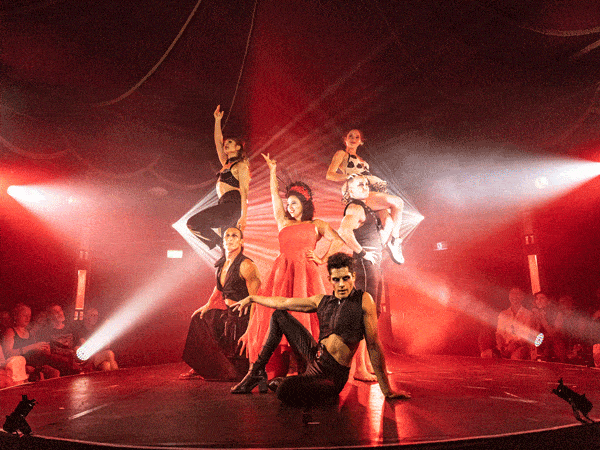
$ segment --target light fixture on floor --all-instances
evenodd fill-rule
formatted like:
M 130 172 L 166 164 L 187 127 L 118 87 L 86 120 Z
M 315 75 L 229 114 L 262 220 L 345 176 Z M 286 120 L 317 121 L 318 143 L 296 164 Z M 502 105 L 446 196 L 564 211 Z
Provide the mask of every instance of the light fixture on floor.
M 28 399 L 27 395 L 23 393 L 22 398 L 13 412 L 7 416 L 3 428 L 7 432 L 13 434 L 20 433 L 24 435 L 27 435 L 31 434 L 31 428 L 25 419 L 25 418 L 33 408 L 36 403 L 35 399 Z
M 554 394 L 568 402 L 571 406 L 576 419 L 584 423 L 591 423 L 593 422 L 587 415 L 591 410 L 593 406 L 591 402 L 585 397 L 585 394 L 579 394 L 563 384 L 562 378 L 560 378 L 558 388 L 551 390 Z

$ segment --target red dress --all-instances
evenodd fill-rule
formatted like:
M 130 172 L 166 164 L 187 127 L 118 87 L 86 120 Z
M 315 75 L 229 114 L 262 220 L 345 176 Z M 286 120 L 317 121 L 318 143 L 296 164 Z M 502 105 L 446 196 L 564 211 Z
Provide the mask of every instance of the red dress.
M 266 281 L 260 290 L 260 295 L 269 296 L 298 297 L 308 297 L 318 294 L 326 294 L 326 289 L 317 264 L 306 257 L 307 250 L 314 250 L 319 237 L 315 224 L 308 222 L 285 226 L 279 233 L 280 254 L 276 259 L 269 275 Z M 273 310 L 255 303 L 255 311 L 248 328 L 249 341 L 248 345 L 250 362 L 254 362 L 257 358 L 268 332 L 269 323 Z M 315 313 L 309 313 L 291 312 L 313 335 L 318 340 L 319 326 L 317 317 Z M 285 337 L 281 344 L 287 345 Z

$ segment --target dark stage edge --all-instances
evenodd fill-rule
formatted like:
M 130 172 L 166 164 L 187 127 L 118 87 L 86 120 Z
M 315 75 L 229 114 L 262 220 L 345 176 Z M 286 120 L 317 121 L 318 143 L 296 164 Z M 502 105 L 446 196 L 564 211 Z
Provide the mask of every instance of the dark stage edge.
M 38 402 L 27 418 L 34 434 L 20 438 L 0 431 L 0 449 L 37 449 L 153 448 L 157 449 L 200 448 L 267 448 L 271 449 L 332 448 L 507 449 L 576 449 L 600 448 L 600 431 L 597 424 L 585 425 L 576 420 L 568 403 L 551 393 L 560 378 L 578 393 L 583 393 L 595 404 L 600 403 L 600 371 L 584 367 L 549 363 L 527 362 L 444 356 L 413 357 L 388 355 L 388 364 L 392 379 L 413 393 L 413 400 L 385 402 L 377 385 L 351 381 L 342 392 L 339 401 L 312 409 L 308 415 L 301 410 L 281 405 L 273 393 L 232 396 L 229 392 L 232 383 L 195 380 L 180 381 L 177 376 L 187 368 L 184 363 L 127 369 L 61 378 L 0 390 L 0 418 L 10 414 L 24 394 Z M 599 421 L 593 408 L 589 418 Z

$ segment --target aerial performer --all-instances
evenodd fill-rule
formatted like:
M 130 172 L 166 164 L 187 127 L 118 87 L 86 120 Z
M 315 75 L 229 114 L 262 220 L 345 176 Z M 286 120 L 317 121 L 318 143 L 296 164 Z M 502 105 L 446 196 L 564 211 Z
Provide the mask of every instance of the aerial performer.
M 364 144 L 363 133 L 357 129 L 351 129 L 344 138 L 345 149 L 337 151 L 334 155 L 327 172 L 326 179 L 333 181 L 344 182 L 343 191 L 343 196 L 346 203 L 350 201 L 346 182 L 351 175 L 364 175 L 368 181 L 369 189 L 369 197 L 363 201 L 370 209 L 378 214 L 382 223 L 382 239 L 391 255 L 393 261 L 398 264 L 404 264 L 404 258 L 402 252 L 402 239 L 400 235 L 404 202 L 400 197 L 387 193 L 387 182 L 371 174 L 368 163 L 361 158 L 357 153 L 358 148 Z
M 205 209 L 192 216 L 187 223 L 188 228 L 203 242 L 208 246 L 209 250 L 222 246 L 222 237 L 212 229 L 218 229 L 222 232 L 230 227 L 236 227 L 243 232 L 246 225 L 247 215 L 247 199 L 249 190 L 250 174 L 249 163 L 246 156 L 243 143 L 240 139 L 231 137 L 224 140 L 221 125 L 223 113 L 218 105 L 214 113 L 215 122 L 214 133 L 215 146 L 222 168 L 217 174 L 216 188 L 219 200 L 217 205 Z
M 337 233 L 327 222 L 314 218 L 313 194 L 309 186 L 300 181 L 293 182 L 286 187 L 286 205 L 279 195 L 279 186 L 276 169 L 276 161 L 267 155 L 263 155 L 269 167 L 270 173 L 270 187 L 274 216 L 279 232 L 280 254 L 275 260 L 269 276 L 265 281 L 260 293 L 267 296 L 308 297 L 327 292 L 318 267 L 326 261 L 333 248 L 342 246 L 344 242 Z M 256 304 L 248 329 L 248 355 L 251 362 L 257 358 L 268 330 L 272 309 Z M 276 356 L 272 358 L 267 369 L 274 376 L 284 376 L 288 373 L 291 349 L 285 340 L 275 350 Z M 316 315 L 294 311 L 293 316 L 316 337 L 320 331 Z M 328 240 L 330 245 L 326 254 L 319 258 L 315 253 L 316 244 L 322 238 Z

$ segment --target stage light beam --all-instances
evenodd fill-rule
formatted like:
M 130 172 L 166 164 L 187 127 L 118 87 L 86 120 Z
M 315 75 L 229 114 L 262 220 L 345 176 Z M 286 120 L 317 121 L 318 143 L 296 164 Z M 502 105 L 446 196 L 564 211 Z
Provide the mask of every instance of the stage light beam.
M 21 204 L 34 203 L 38 204 L 46 201 L 46 197 L 44 196 L 42 192 L 37 189 L 27 186 L 22 186 L 12 185 L 8 187 L 7 192 L 9 195 Z

